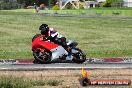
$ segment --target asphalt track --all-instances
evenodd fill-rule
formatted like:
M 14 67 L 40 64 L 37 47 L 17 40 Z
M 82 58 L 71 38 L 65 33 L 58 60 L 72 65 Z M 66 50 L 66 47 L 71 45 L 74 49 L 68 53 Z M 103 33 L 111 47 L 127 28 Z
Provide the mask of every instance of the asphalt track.
M 108 69 L 115 68 L 130 68 L 128 69 L 132 68 L 132 64 L 128 63 L 130 64 L 126 63 L 128 64 L 121 64 L 123 63 L 119 64 L 120 63 L 116 64 L 118 63 L 113 64 L 115 63 L 109 64 L 83 64 L 69 63 L 56 63 L 52 64 L 4 64 L 0 65 L 0 70 L 42 70 L 57 69 L 61 69 L 59 70 L 63 69 L 61 70 L 65 69 L 74 70 L 83 68 L 88 69 L 95 69 L 100 68 L 98 69 L 102 68 L 106 68 Z
M 131 69 L 132 67 L 132 58 L 106 58 L 102 59 L 98 58 L 100 59 L 94 58 L 96 59 L 87 59 L 87 61 L 81 64 L 73 63 L 58 63 L 42 64 L 35 64 L 34 65 L 33 60 L 19 60 L 9 59 L 11 60 L 0 59 L 0 70 L 44 70 L 48 69 L 46 70 L 53 69 L 63 69 L 61 70 L 65 69 L 74 70 L 83 68 L 88 69 L 100 69 L 105 68 L 109 69 L 114 68 L 127 68 Z
M 116 64 L 118 63 L 104 64 L 83 64 L 69 63 L 55 63 L 53 64 L 6 64 L 0 65 L 0 70 L 37 70 L 52 69 L 78 69 L 85 68 L 89 69 L 100 68 L 132 68 L 132 64 L 130 63 L 125 64 L 127 63 L 124 64 L 122 63 L 118 64 L 120 63 Z
M 93 69 L 100 68 L 98 69 L 102 68 L 100 69 L 105 68 L 109 69 L 114 68 L 127 68 L 131 69 L 132 67 L 132 63 L 93 63 L 95 64 L 91 63 L 83 64 L 69 63 L 53 63 L 51 64 L 1 64 L 0 66 L 0 70 L 44 70 L 48 69 L 46 70 L 53 69 L 63 69 L 61 70 L 65 69 L 74 70 L 84 68 L 89 69 Z

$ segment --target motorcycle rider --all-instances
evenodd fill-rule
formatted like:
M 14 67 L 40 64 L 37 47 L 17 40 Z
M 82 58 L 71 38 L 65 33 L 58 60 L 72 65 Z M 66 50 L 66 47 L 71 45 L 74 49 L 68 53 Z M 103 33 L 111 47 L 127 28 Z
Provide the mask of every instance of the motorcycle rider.
M 60 34 L 53 28 L 51 28 L 46 24 L 41 24 L 39 28 L 39 30 L 40 30 L 42 35 L 46 35 L 45 36 L 44 40 L 49 40 L 53 42 L 62 46 L 63 48 L 64 46 L 65 51 L 66 49 L 69 54 L 71 50 L 70 48 L 66 43 L 66 38 L 61 36 L 62 35 L 58 35 Z

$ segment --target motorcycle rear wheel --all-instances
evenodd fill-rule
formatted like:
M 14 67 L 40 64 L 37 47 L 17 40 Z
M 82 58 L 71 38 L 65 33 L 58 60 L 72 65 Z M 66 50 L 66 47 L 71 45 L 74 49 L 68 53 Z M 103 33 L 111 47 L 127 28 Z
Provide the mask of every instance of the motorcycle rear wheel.
M 81 63 L 85 62 L 86 58 L 86 54 L 84 54 L 84 53 L 81 49 L 77 48 L 73 48 L 79 52 L 74 54 L 73 55 L 73 62 L 77 63 Z
M 34 63 L 46 64 L 51 62 L 51 53 L 47 51 L 42 52 L 38 51 L 39 52 L 33 52 L 34 59 L 35 57 Z

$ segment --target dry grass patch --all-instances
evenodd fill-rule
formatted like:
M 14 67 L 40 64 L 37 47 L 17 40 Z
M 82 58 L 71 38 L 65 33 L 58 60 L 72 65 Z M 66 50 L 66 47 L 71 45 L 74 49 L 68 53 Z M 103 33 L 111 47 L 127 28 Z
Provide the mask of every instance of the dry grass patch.
M 78 88 L 82 88 L 82 86 L 80 86 L 78 79 L 81 75 L 81 70 L 45 70 L 41 71 L 2 71 L 0 72 L 0 76 L 11 76 L 20 77 L 33 80 L 58 80 L 62 81 L 62 86 L 61 84 L 56 86 L 52 86 L 52 87 L 47 85 L 43 86 L 39 86 L 39 87 L 37 86 L 36 88 L 53 88 L 51 87 L 56 88 L 76 88 L 74 87 Z M 88 70 L 89 72 L 89 78 L 92 79 L 128 79 L 132 80 L 132 69 L 91 69 L 93 70 Z M 125 86 L 126 88 L 128 87 L 126 86 Z

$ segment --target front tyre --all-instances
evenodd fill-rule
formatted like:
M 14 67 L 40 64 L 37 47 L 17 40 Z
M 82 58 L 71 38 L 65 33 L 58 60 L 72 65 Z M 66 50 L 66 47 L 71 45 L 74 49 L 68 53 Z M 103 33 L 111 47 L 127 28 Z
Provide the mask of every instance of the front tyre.
M 34 59 L 35 57 L 34 63 L 46 64 L 51 62 L 51 53 L 46 50 L 44 52 L 38 51 L 33 52 L 33 53 Z
M 85 62 L 86 58 L 86 54 L 84 54 L 84 53 L 81 49 L 77 48 L 74 48 L 74 50 L 78 51 L 75 53 L 73 53 L 73 62 L 77 63 L 81 63 Z

